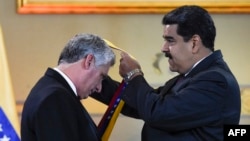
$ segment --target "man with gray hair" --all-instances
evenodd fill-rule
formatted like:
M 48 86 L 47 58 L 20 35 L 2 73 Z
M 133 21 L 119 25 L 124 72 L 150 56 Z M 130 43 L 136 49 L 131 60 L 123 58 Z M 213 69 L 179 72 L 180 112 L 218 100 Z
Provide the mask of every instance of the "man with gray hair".
M 58 65 L 54 68 L 49 68 L 32 89 L 24 104 L 21 122 L 21 137 L 22 141 L 78 141 L 82 140 L 89 141 L 99 141 L 101 140 L 98 134 L 97 127 L 84 107 L 79 100 L 84 99 L 95 92 L 100 92 L 102 88 L 102 80 L 106 77 L 111 66 L 113 66 L 115 62 L 115 55 L 111 48 L 99 36 L 91 34 L 76 34 L 66 45 L 59 56 Z

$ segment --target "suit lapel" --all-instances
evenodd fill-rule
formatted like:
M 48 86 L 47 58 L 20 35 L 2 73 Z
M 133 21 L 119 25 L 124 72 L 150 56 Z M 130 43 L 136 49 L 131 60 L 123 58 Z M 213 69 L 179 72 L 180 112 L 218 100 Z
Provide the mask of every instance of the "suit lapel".
M 69 94 L 70 93 L 72 97 L 74 97 L 75 100 L 78 104 L 80 108 L 83 113 L 83 115 L 85 119 L 81 119 L 84 121 L 87 121 L 86 124 L 87 122 L 91 130 L 93 137 L 96 141 L 101 139 L 100 138 L 97 128 L 97 127 L 93 120 L 90 116 L 89 114 L 82 104 L 78 97 L 77 97 L 72 89 L 67 82 L 59 73 L 54 70 L 50 68 L 48 68 L 47 72 L 46 70 L 46 75 L 47 75 L 54 78 L 59 82 L 64 85 L 65 88 L 69 90 Z
M 84 115 L 86 117 L 86 121 L 87 120 L 91 130 L 94 136 L 95 134 L 96 136 L 96 140 L 99 140 L 100 138 L 100 136 L 98 132 L 96 124 L 94 122 L 87 111 L 84 107 L 85 106 L 82 106 Z
M 173 78 L 167 82 L 166 83 L 163 89 L 161 90 L 160 95 L 165 96 L 171 89 L 176 83 L 180 75 L 177 76 Z

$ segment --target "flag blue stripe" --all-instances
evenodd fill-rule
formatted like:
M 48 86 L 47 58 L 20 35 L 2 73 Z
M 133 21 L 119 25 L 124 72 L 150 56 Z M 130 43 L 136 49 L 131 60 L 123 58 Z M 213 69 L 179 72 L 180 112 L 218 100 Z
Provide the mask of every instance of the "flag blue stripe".
M 1 107 L 0 108 L 0 140 L 4 140 L 5 138 L 5 140 L 14 141 L 20 141 L 20 140 L 14 128 L 11 123 L 8 119 Z

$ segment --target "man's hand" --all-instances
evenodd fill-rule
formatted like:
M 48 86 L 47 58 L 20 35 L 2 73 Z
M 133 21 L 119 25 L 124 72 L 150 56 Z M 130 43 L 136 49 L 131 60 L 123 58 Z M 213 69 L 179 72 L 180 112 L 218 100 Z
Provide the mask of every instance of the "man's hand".
M 125 52 L 121 52 L 121 57 L 120 61 L 119 72 L 120 76 L 124 78 L 127 74 L 128 73 L 132 71 L 133 70 L 137 69 L 141 69 L 141 67 L 138 61 L 132 56 Z

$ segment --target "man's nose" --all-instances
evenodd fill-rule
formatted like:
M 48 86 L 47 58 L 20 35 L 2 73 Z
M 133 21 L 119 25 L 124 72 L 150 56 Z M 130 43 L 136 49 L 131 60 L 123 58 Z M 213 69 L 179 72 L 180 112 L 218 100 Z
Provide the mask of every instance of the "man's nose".
M 167 42 L 164 42 L 163 46 L 162 44 L 162 48 L 161 51 L 164 52 L 169 51 L 169 44 Z

